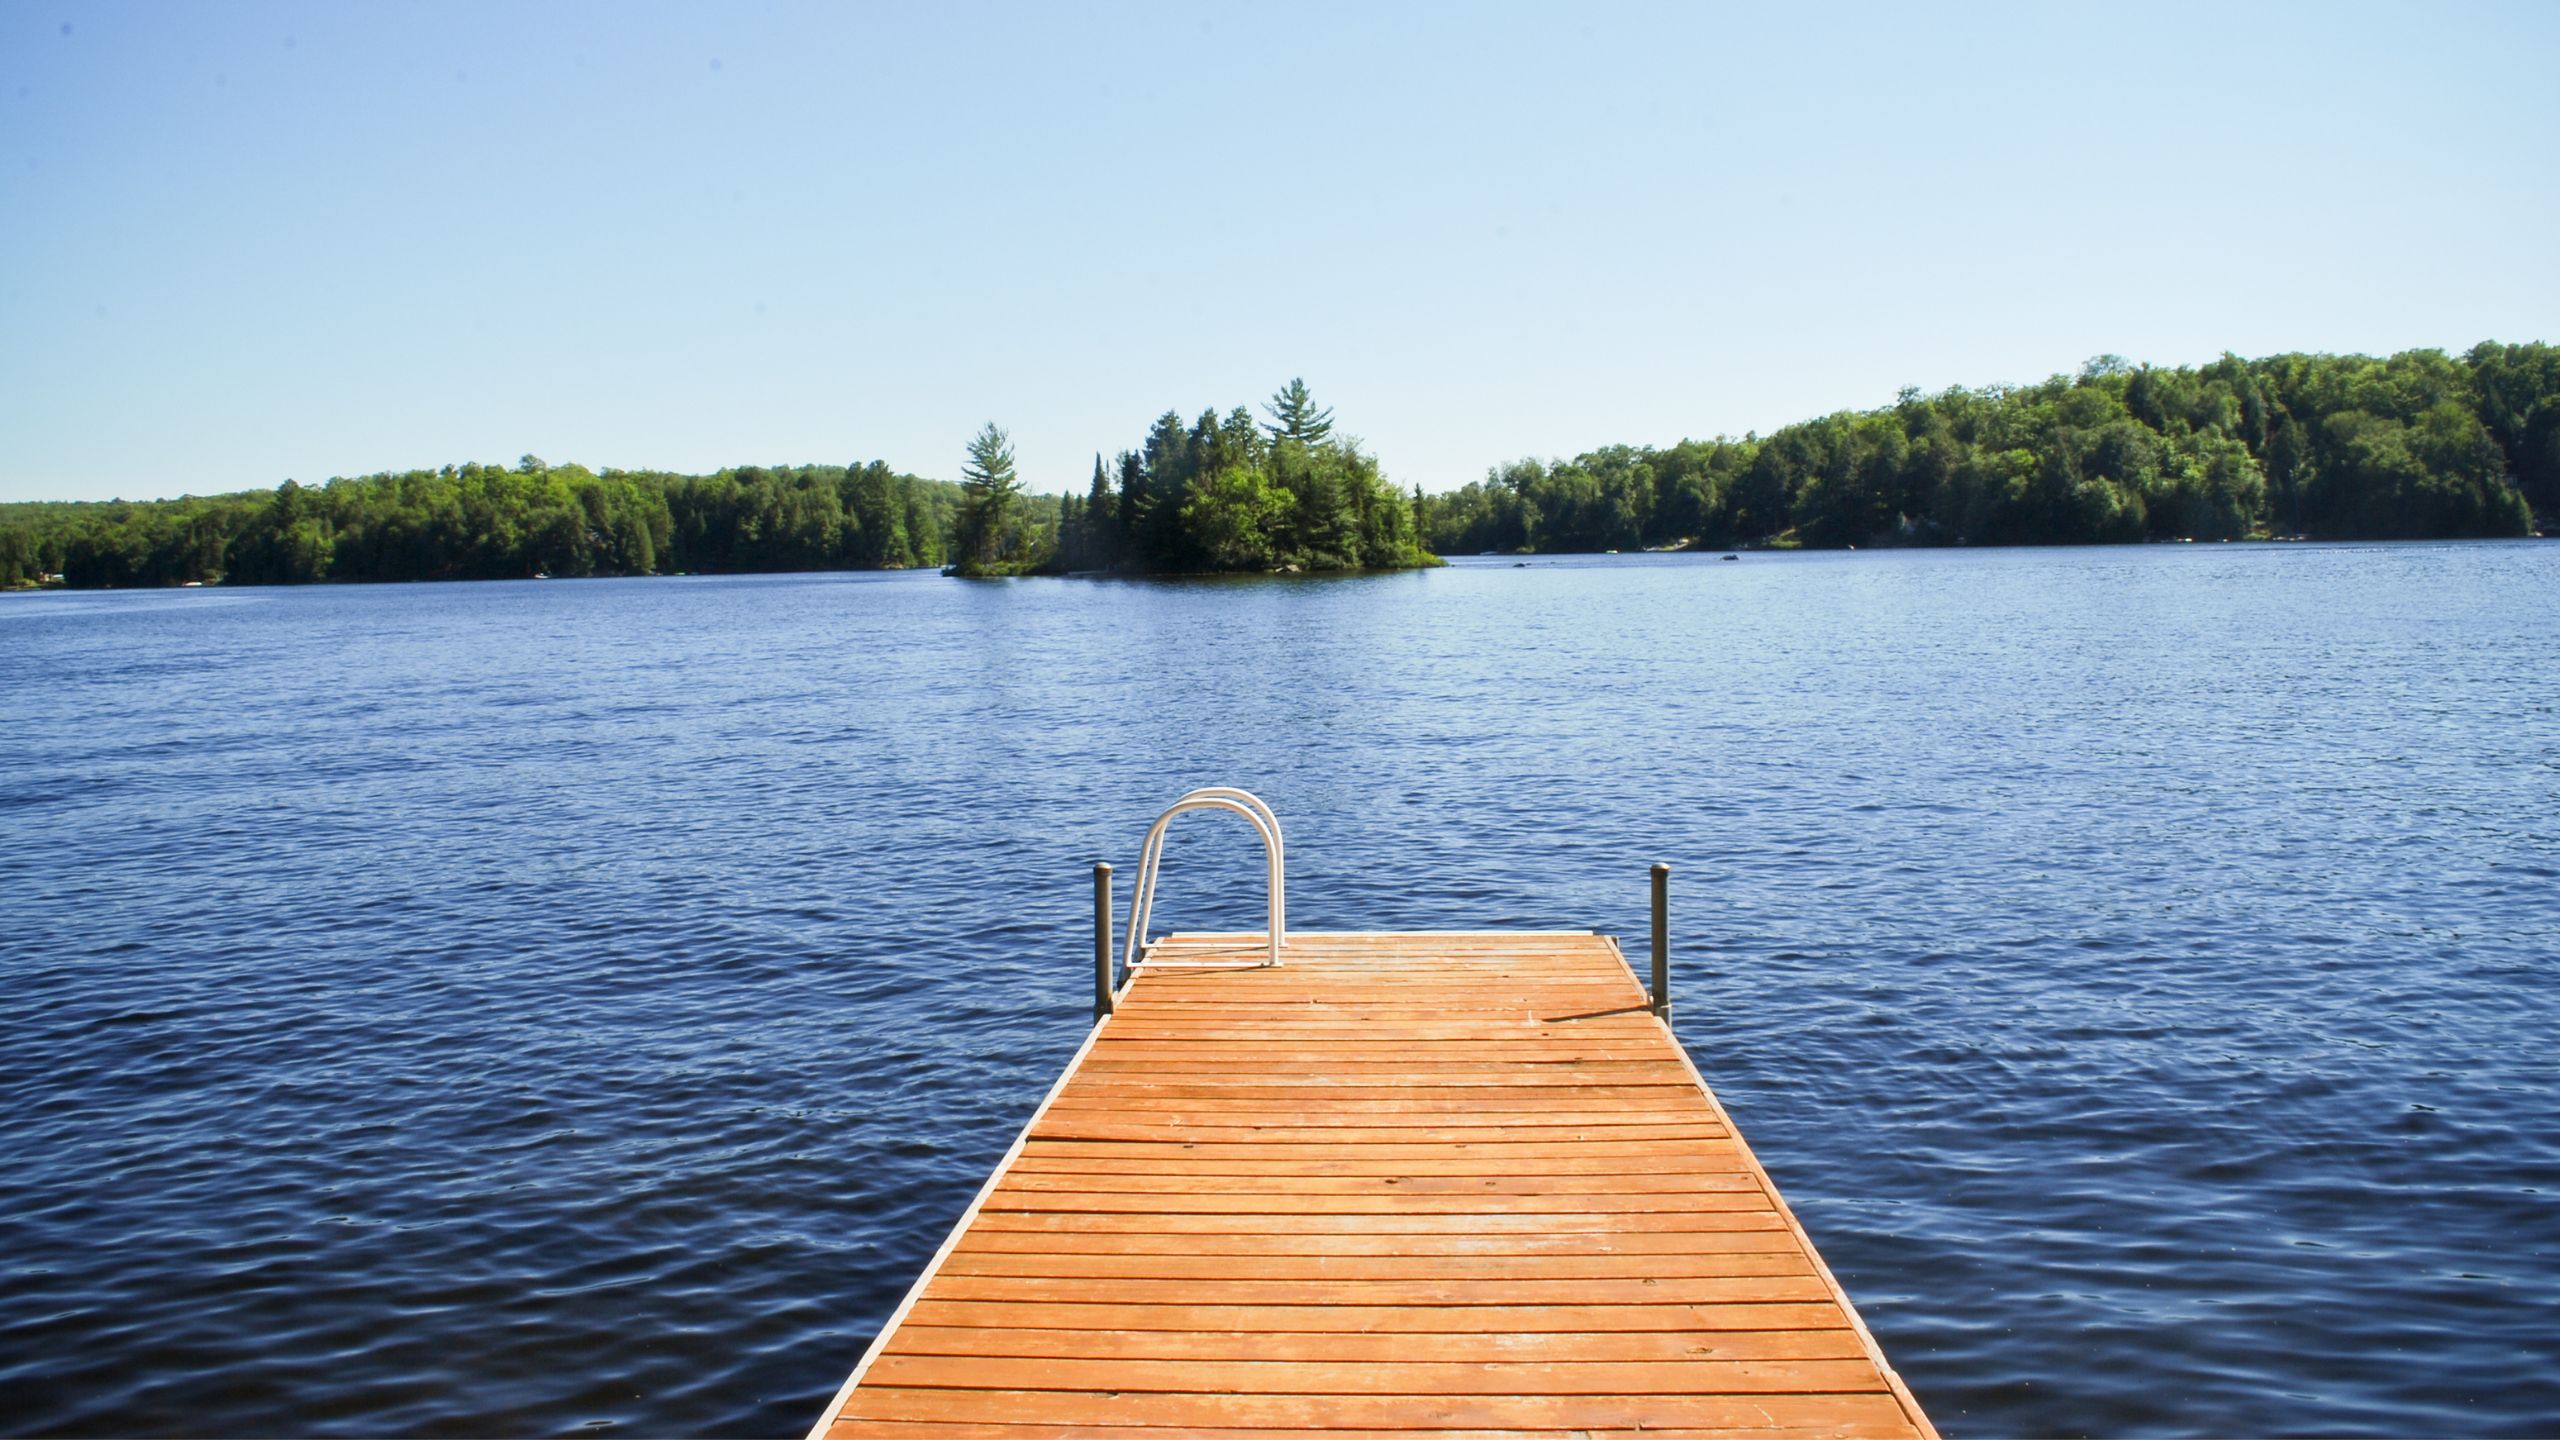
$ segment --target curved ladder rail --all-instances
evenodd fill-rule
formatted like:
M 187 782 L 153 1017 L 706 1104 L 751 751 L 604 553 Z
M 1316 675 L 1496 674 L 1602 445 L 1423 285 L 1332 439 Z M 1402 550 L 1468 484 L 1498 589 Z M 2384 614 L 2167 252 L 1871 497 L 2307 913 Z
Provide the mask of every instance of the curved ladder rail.
M 1232 787 L 1206 787 L 1187 792 L 1161 814 L 1146 836 L 1133 898 L 1124 969 L 1132 972 L 1143 963 L 1148 943 L 1147 936 L 1165 836 L 1174 817 L 1191 810 L 1216 810 L 1241 815 L 1255 827 L 1265 846 L 1268 893 L 1268 966 L 1281 965 L 1281 950 L 1286 945 L 1285 849 L 1279 822 L 1269 806 L 1249 792 Z
M 1269 965 L 1280 965 L 1280 951 L 1286 943 L 1285 844 L 1275 813 L 1254 794 L 1234 787 L 1206 787 L 1186 793 L 1164 812 L 1151 828 L 1142 852 L 1140 871 L 1133 899 L 1126 966 L 1132 971 L 1145 960 L 1154 894 L 1159 875 L 1165 837 L 1173 817 L 1190 810 L 1220 810 L 1243 815 L 1262 838 L 1266 852 L 1269 914 Z
M 1284 946 L 1287 921 L 1285 890 L 1285 846 L 1281 826 L 1275 812 L 1255 794 L 1237 787 L 1216 786 L 1200 788 L 1187 793 L 1184 799 L 1203 798 L 1231 800 L 1251 808 L 1260 821 L 1259 828 L 1265 831 L 1273 936 Z

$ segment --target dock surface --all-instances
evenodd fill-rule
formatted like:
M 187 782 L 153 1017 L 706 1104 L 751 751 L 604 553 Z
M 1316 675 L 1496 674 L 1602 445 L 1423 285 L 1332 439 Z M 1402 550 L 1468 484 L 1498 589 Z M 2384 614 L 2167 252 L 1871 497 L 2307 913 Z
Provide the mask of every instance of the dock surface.
M 1280 968 L 1251 968 L 1252 936 L 1178 936 L 1158 942 L 818 1424 L 812 1437 L 1273 1436 L 1289 1433 L 1468 1436 L 1935 1435 L 1611 941 L 1591 934 L 1293 934 Z

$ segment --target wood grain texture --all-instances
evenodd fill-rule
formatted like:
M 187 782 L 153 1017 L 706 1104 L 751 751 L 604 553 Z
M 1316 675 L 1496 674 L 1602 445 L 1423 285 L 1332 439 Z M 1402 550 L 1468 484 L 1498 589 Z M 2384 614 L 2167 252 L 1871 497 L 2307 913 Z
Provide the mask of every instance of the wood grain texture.
M 1254 968 L 1252 936 L 1180 936 L 1158 943 L 1142 968 L 812 1435 L 1066 1440 L 1077 1436 L 1483 1435 L 1935 1435 L 1740 1137 L 1661 1023 L 1613 943 L 1589 934 L 1293 935 L 1282 968 Z

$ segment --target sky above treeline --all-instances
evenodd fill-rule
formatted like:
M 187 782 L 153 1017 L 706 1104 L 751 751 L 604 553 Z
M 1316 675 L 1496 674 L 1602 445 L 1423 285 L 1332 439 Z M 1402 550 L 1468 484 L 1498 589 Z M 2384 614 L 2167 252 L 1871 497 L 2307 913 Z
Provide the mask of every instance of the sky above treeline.
M 602 469 L 872 460 L 948 479 L 981 422 L 1008 426 L 1033 489 L 1070 490 L 1160 413 L 1256 402 L 1299 375 L 1402 484 L 1448 489 L 1507 459 L 1753 431 L 1923 388 L 2037 380 L 2104 352 L 2166 365 L 2294 349 L 2375 352 L 2560 336 L 2560 5 L 1733 6 L 1270 5 L 12 4 L 0 28 L 0 500 L 145 498 L 532 454 Z

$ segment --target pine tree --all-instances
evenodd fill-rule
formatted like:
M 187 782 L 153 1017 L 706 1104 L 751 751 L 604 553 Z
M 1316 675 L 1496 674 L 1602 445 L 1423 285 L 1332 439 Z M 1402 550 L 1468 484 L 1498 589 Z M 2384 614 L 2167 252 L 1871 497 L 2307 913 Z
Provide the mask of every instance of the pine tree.
M 1285 387 L 1274 393 L 1265 409 L 1275 423 L 1265 426 L 1276 440 L 1293 440 L 1311 446 L 1326 440 L 1332 429 L 1332 410 L 1317 408 L 1302 378 L 1293 378 Z
M 1114 505 L 1110 479 L 1101 456 L 1097 452 L 1088 492 L 1083 505 L 1083 565 L 1087 568 L 1107 568 L 1117 562 L 1117 548 L 1114 542 L 1120 533 Z
M 961 564 L 986 565 L 1001 558 L 1014 500 L 1022 489 L 1007 431 L 990 421 L 968 445 L 968 461 L 963 469 L 964 508 Z
M 1120 475 L 1116 511 L 1120 537 L 1119 554 L 1125 558 L 1134 557 L 1144 564 L 1151 560 L 1146 545 L 1154 507 L 1144 462 L 1136 452 L 1123 451 L 1118 458 Z
M 1088 521 L 1097 528 L 1114 524 L 1113 499 L 1109 477 L 1102 458 L 1097 451 L 1085 504 Z

